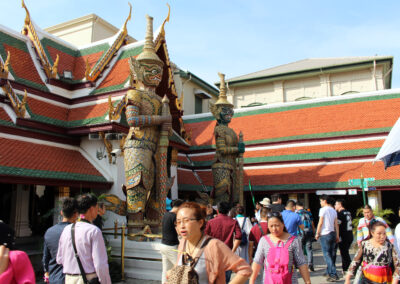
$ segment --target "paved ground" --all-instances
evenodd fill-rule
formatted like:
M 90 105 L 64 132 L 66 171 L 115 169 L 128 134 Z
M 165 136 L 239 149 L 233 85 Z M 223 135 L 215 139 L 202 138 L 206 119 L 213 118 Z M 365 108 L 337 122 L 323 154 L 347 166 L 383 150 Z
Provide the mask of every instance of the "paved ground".
M 314 254 L 315 272 L 311 272 L 311 282 L 316 284 L 320 284 L 329 283 L 331 282 L 327 282 L 325 277 L 323 277 L 323 273 L 325 272 L 326 266 L 325 262 L 322 255 L 322 252 L 319 248 L 314 251 Z M 124 282 L 118 283 L 121 284 L 125 283 L 128 284 L 159 284 L 162 282 L 160 281 L 141 280 L 137 279 L 129 279 Z M 336 266 L 338 270 L 338 273 L 341 278 L 335 283 L 344 283 L 344 278 L 342 277 L 341 260 L 340 255 L 337 256 Z M 299 274 L 299 284 L 303 284 L 304 283 Z

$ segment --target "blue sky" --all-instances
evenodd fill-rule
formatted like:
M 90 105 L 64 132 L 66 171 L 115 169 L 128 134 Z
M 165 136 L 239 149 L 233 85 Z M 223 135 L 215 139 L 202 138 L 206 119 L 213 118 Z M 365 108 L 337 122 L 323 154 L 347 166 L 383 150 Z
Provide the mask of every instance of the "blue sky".
M 396 63 L 400 55 L 400 1 L 342 0 L 331 1 L 311 0 L 274 1 L 266 0 L 231 0 L 227 1 L 209 0 L 194 1 L 186 0 L 168 0 L 171 7 L 171 20 L 166 26 L 166 37 L 171 60 L 184 70 L 188 70 L 210 83 L 214 83 L 219 80 L 217 72 L 223 72 L 230 78 L 307 58 L 386 55 L 394 55 L 394 64 L 392 88 L 400 88 L 400 64 Z M 97 14 L 118 28 L 122 25 L 129 12 L 127 1 L 117 0 L 110 1 L 99 0 L 25 0 L 33 21 L 43 28 L 92 13 Z M 145 31 L 145 13 L 153 16 L 155 29 L 162 23 L 168 12 L 166 1 L 153 0 L 130 1 L 133 6 L 133 18 L 128 24 L 128 33 L 136 39 L 143 39 Z M 18 31 L 22 28 L 25 16 L 25 12 L 19 0 L 8 1 L 2 0 L 2 14 L 0 24 Z

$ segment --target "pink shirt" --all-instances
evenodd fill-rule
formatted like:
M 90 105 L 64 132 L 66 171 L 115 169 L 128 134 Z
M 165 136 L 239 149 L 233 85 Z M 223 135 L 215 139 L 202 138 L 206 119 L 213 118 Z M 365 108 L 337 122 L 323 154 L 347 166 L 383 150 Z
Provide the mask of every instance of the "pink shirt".
M 31 263 L 26 253 L 22 251 L 9 251 L 9 264 L 7 270 L 0 274 L 0 283 L 15 284 L 32 284 L 36 283 L 34 271 Z
M 102 234 L 99 228 L 91 224 L 84 222 L 77 222 L 75 226 L 75 241 L 78 254 L 83 267 L 86 273 L 96 273 L 99 279 L 102 284 L 111 284 L 111 278 L 110 280 L 107 254 Z M 73 249 L 71 237 L 71 230 L 72 224 L 67 226 L 66 226 L 61 235 L 59 242 L 57 257 L 57 263 L 63 265 L 63 270 L 64 274 L 81 274 Z

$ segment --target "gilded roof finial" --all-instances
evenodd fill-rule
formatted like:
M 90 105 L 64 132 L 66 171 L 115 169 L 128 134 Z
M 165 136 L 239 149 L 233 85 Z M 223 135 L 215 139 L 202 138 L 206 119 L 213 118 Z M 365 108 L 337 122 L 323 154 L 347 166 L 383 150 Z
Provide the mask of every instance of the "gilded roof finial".
M 218 74 L 220 78 L 220 92 L 219 97 L 215 105 L 225 105 L 233 107 L 233 103 L 232 105 L 227 99 L 226 92 L 225 78 L 225 74 L 219 73 Z
M 139 55 L 136 59 L 138 61 L 148 61 L 154 63 L 156 63 L 162 66 L 164 64 L 163 63 L 156 53 L 153 40 L 153 18 L 147 15 L 146 16 L 147 22 L 147 26 L 145 40 L 143 51 Z
M 24 2 L 24 0 L 22 0 L 22 9 L 23 7 L 26 11 L 25 24 L 25 25 L 29 25 L 30 21 L 30 14 Z
M 162 25 L 160 34 L 165 37 L 165 32 L 164 28 L 167 21 L 168 23 L 170 19 L 170 14 L 171 8 L 170 10 L 170 6 L 167 2 L 166 6 L 167 4 L 169 11 L 168 9 L 168 14 L 166 19 L 164 21 Z
M 131 19 L 132 7 L 131 3 L 129 1 L 128 3 L 130 7 L 130 9 L 128 17 L 125 22 L 124 25 L 124 27 L 123 29 L 126 33 L 127 29 L 127 22 Z

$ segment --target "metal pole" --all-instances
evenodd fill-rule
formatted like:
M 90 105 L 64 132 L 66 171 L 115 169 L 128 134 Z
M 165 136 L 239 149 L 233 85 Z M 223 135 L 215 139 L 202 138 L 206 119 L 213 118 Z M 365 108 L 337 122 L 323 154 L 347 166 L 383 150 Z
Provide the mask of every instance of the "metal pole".
M 114 222 L 114 239 L 117 239 L 118 229 L 118 222 L 117 218 Z
M 362 190 L 363 199 L 364 207 L 367 203 L 366 202 L 366 199 L 364 187 L 363 185 L 361 186 Z
M 122 224 L 121 233 L 121 274 L 122 272 L 121 279 L 124 280 L 124 254 L 125 236 L 125 232 L 126 226 L 125 228 L 125 223 Z

